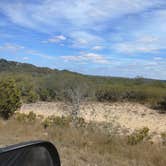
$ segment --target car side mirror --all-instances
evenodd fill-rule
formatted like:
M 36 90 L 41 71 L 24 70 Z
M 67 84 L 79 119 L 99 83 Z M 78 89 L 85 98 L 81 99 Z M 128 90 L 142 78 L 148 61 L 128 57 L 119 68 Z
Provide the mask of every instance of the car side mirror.
M 59 155 L 56 148 L 55 147 L 52 143 L 44 141 L 31 141 L 33 142 L 28 142 L 10 146 L 3 148 L 0 149 L 0 166 L 60 166 L 60 160 Z

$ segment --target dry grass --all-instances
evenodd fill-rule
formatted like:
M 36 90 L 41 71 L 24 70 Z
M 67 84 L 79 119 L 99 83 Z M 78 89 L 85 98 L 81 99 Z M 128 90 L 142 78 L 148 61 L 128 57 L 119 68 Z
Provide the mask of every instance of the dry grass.
M 43 128 L 42 121 L 38 119 L 34 120 L 33 119 L 24 121 L 20 121 L 18 118 L 14 118 L 7 121 L 0 120 L 0 143 L 2 146 L 12 144 L 18 143 L 24 141 L 35 140 L 37 139 L 48 140 L 54 143 L 57 147 L 61 156 L 62 166 L 83 166 L 87 165 L 92 166 L 151 166 L 166 166 L 166 149 L 163 145 L 159 145 L 151 144 L 147 142 L 143 142 L 133 146 L 127 144 L 127 138 L 114 135 L 109 135 L 94 127 L 80 128 L 74 128 L 69 125 L 65 126 L 58 125 L 54 125 L 46 128 Z

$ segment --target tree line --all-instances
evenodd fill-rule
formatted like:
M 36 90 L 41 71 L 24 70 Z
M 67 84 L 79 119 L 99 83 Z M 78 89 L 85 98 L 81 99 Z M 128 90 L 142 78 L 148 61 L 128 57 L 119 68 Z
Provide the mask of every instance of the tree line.
M 73 103 L 74 109 L 78 109 L 77 107 L 81 101 L 90 101 L 111 102 L 124 101 L 137 102 L 147 104 L 152 107 L 159 108 L 163 113 L 166 109 L 166 82 L 164 81 L 147 79 L 139 77 L 132 79 L 112 77 L 106 77 L 92 76 L 84 75 L 67 71 L 62 71 L 45 68 L 40 68 L 32 65 L 13 62 L 8 61 L 4 60 L 0 60 L 0 109 L 2 113 L 4 110 L 8 110 L 9 107 L 13 107 L 13 109 L 20 107 L 20 103 L 31 103 L 39 101 L 62 101 L 66 102 Z M 10 113 L 4 116 L 10 116 Z M 5 102 L 7 104 L 5 107 Z M 14 107 L 10 105 L 15 105 Z

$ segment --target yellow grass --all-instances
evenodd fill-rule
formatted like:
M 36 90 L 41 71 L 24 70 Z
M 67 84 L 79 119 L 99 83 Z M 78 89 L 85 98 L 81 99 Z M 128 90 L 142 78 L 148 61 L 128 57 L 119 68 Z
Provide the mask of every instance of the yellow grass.
M 0 142 L 1 146 L 18 143 L 20 142 L 39 139 L 46 140 L 53 142 L 56 146 L 60 154 L 62 166 L 83 166 L 87 165 L 92 166 L 166 166 L 166 148 L 162 145 L 158 145 L 147 142 L 143 142 L 133 146 L 127 144 L 126 136 L 121 137 L 117 135 L 109 135 L 103 131 L 100 130 L 96 127 L 74 128 L 69 125 L 65 126 L 54 125 L 47 128 L 43 127 L 41 119 L 26 121 L 21 121 L 15 118 L 13 118 L 7 121 L 0 120 Z

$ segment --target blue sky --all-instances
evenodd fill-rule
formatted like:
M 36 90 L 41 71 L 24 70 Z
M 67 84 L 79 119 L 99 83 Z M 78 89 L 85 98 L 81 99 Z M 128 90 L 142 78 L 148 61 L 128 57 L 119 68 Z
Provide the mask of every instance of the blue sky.
M 113 76 L 132 77 L 141 76 L 151 78 L 166 80 L 166 1 L 164 0 L 77 0 L 5 0 L 0 0 L 0 58 L 35 64 L 39 66 L 45 66 L 60 69 L 66 69 L 87 74 Z

